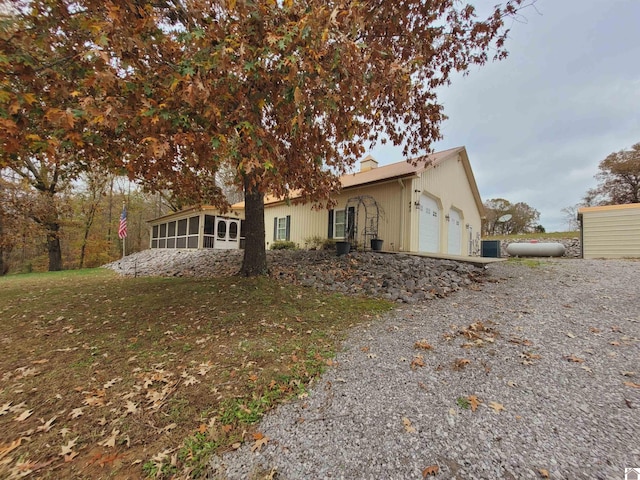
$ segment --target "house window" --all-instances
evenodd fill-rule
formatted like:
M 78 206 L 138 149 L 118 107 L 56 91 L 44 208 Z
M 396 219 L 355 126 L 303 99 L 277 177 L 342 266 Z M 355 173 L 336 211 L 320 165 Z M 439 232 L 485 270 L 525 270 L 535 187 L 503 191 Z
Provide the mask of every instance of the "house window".
M 334 213 L 334 227 L 333 225 L 334 238 L 345 238 L 346 220 L 346 210 L 335 210 Z
M 273 241 L 290 241 L 290 231 L 291 219 L 290 215 L 285 217 L 274 217 Z
M 286 217 L 282 217 L 277 219 L 277 229 L 276 240 L 286 240 Z

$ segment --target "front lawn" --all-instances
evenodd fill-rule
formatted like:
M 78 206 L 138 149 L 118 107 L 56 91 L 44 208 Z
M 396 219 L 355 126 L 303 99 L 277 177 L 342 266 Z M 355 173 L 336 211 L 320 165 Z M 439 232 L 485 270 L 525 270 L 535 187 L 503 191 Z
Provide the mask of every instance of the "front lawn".
M 329 295 L 263 278 L 248 279 L 122 278 L 105 269 L 0 277 L 0 478 L 123 478 L 156 477 L 196 478 L 203 474 L 209 454 L 239 447 L 242 442 L 268 443 L 252 425 L 269 409 L 290 398 L 303 395 L 309 382 L 326 368 L 346 331 L 357 323 L 370 321 L 393 305 L 379 300 Z

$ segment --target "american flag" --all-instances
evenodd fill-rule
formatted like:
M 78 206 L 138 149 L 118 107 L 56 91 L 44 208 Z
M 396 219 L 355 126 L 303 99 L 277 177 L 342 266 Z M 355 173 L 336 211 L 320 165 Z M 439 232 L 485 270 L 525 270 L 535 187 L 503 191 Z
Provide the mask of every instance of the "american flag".
M 126 208 L 124 205 L 123 208 L 122 212 L 120 216 L 120 221 L 118 229 L 118 235 L 120 239 L 123 239 L 127 237 L 127 215 Z

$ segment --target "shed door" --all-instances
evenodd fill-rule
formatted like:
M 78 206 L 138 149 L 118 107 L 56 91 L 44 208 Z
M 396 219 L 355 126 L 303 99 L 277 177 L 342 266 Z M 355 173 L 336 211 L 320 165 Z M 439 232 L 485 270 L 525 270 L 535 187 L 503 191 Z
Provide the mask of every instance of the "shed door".
M 421 208 L 419 218 L 419 251 L 426 252 L 439 253 L 439 248 L 440 230 L 439 226 L 440 222 L 440 215 L 437 202 L 429 196 L 422 194 L 420 200 L 420 204 Z
M 458 211 L 451 209 L 449 213 L 448 244 L 448 253 L 454 255 L 461 255 L 462 224 L 460 215 Z

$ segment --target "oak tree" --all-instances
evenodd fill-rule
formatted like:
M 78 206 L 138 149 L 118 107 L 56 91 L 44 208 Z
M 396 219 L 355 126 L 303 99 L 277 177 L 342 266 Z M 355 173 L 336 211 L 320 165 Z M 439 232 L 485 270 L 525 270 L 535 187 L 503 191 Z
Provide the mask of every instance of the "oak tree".
M 537 224 L 541 213 L 524 202 L 512 203 L 505 199 L 498 198 L 488 200 L 484 202 L 485 216 L 482 227 L 484 235 L 507 235 L 534 232 L 544 233 L 544 228 Z
M 487 19 L 478 19 L 475 8 L 452 0 L 363 1 L 287 0 L 156 0 L 152 2 L 125 0 L 31 0 L 18 10 L 21 26 L 3 38 L 3 52 L 15 52 L 3 80 L 10 85 L 0 103 L 2 143 L 22 160 L 42 152 L 22 146 L 11 137 L 20 136 L 22 115 L 42 123 L 47 136 L 37 133 L 49 162 L 64 145 L 85 151 L 84 158 L 126 168 L 132 178 L 142 179 L 150 189 L 172 189 L 226 209 L 228 203 L 221 188 L 210 181 L 224 165 L 234 172 L 234 182 L 245 192 L 246 244 L 242 273 L 250 276 L 267 271 L 264 237 L 264 195 L 313 202 L 318 209 L 330 205 L 339 187 L 339 176 L 349 170 L 368 146 L 389 139 L 411 157 L 429 151 L 433 141 L 440 138 L 440 124 L 445 117 L 436 93 L 438 88 L 449 83 L 453 72 L 467 72 L 471 66 L 507 56 L 505 20 L 516 15 L 526 0 L 512 0 L 494 8 Z M 21 61 L 33 50 L 44 54 Z M 109 156 L 97 154 L 92 148 L 107 149 Z
M 619 204 L 640 203 L 640 142 L 628 149 L 612 153 L 602 160 L 598 166 L 599 172 L 594 176 L 598 181 L 598 185 L 588 191 L 583 200 L 584 205 L 612 205 Z

